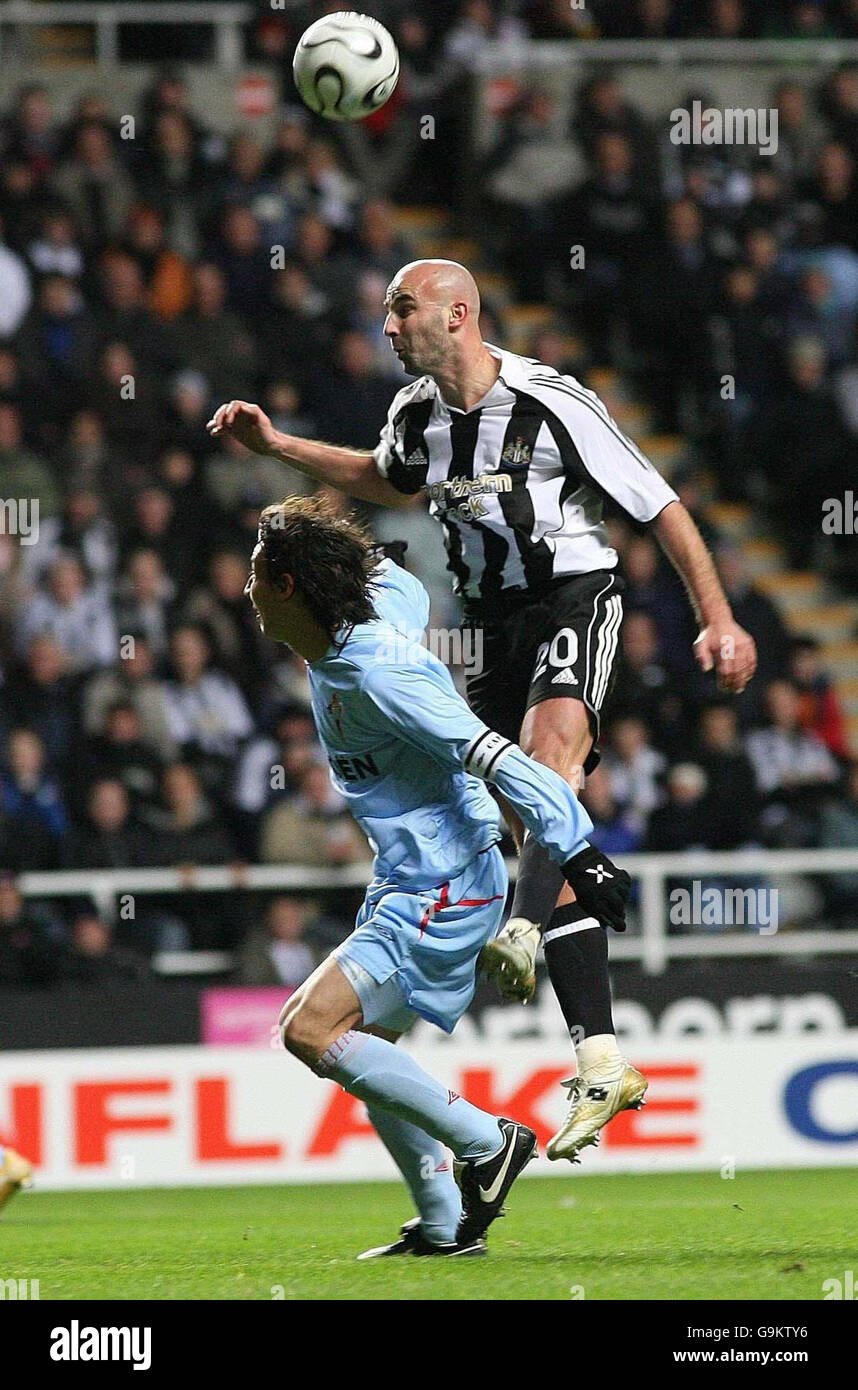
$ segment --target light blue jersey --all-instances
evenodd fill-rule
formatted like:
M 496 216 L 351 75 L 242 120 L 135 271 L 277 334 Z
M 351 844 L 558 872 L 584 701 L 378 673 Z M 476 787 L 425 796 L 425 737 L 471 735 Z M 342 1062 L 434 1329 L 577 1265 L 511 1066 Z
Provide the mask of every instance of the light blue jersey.
M 340 633 L 326 656 L 308 665 L 314 716 L 332 767 L 332 777 L 373 847 L 375 873 L 351 935 L 334 954 L 360 1000 L 364 1025 L 377 1023 L 401 1033 L 416 1014 L 450 1033 L 473 997 L 478 952 L 501 928 L 508 877 L 499 848 L 498 807 L 484 784 L 491 780 L 515 807 L 527 827 L 560 864 L 585 846 L 592 824 L 567 784 L 550 769 L 531 760 L 515 745 L 487 728 L 469 709 L 442 663 L 414 640 L 428 622 L 429 598 L 420 582 L 388 559 L 377 570 L 372 595 L 378 618 Z
M 422 892 L 458 877 L 475 856 L 499 840 L 498 809 L 484 782 L 491 780 L 517 809 L 524 823 L 560 864 L 583 847 L 593 824 L 566 783 L 556 773 L 526 757 L 518 747 L 490 730 L 473 714 L 455 688 L 447 668 L 412 637 L 426 628 L 430 598 L 418 580 L 387 559 L 378 568 L 371 594 L 378 617 L 340 634 L 326 656 L 309 664 L 313 713 L 332 768 L 332 778 L 375 851 L 375 881 Z

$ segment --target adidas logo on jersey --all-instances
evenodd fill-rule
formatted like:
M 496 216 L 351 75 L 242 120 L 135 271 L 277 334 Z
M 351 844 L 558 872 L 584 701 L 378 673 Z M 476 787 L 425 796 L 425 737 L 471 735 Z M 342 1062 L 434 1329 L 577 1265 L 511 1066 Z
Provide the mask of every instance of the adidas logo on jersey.
M 569 667 L 565 667 L 556 675 L 552 679 L 551 684 L 557 683 L 577 685 L 579 683 Z
M 428 456 L 422 448 L 418 447 L 405 459 L 404 467 L 423 467 L 428 465 Z

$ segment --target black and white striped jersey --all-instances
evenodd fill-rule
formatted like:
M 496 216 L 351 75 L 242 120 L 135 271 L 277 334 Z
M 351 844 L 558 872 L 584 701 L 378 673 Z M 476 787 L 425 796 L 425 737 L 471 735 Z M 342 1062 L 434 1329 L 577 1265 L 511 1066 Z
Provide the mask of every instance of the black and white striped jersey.
M 559 577 L 615 567 L 618 562 L 602 520 L 604 496 L 612 497 L 635 521 L 649 522 L 678 495 L 618 427 L 596 394 L 544 364 L 485 344 L 502 365 L 496 383 L 475 407 L 466 412 L 446 405 L 433 378 L 422 377 L 404 387 L 394 398 L 374 456 L 379 471 L 401 493 L 427 492 L 431 511 L 444 527 L 448 561 L 458 593 L 473 598 L 492 598 L 502 590 L 541 587 Z

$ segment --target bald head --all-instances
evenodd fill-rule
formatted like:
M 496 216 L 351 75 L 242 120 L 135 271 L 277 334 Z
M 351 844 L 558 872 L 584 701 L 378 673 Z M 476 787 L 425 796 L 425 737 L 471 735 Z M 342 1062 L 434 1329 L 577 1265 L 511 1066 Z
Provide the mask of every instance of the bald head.
M 457 301 L 463 302 L 475 321 L 480 315 L 480 296 L 475 280 L 466 267 L 454 261 L 439 258 L 418 260 L 407 264 L 398 271 L 387 292 L 385 303 L 388 308 L 397 293 L 407 289 L 418 292 L 423 302 L 436 304 L 441 307 L 449 307 Z
M 388 288 L 385 300 L 387 310 L 384 331 L 406 371 L 415 375 L 430 375 L 456 398 L 459 394 L 459 384 L 478 378 L 482 380 L 496 375 L 496 366 L 482 341 L 479 325 L 480 301 L 479 292 L 473 277 L 466 267 L 456 262 L 440 258 L 414 261 L 399 270 Z

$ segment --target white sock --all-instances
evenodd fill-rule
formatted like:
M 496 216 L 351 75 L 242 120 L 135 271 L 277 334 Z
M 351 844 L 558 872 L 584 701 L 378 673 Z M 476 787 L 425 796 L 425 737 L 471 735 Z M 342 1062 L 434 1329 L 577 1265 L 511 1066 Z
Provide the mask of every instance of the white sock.
M 576 1056 L 579 1075 L 594 1068 L 602 1069 L 620 1063 L 623 1059 L 614 1034 L 602 1034 L 588 1037 L 576 1046 Z

